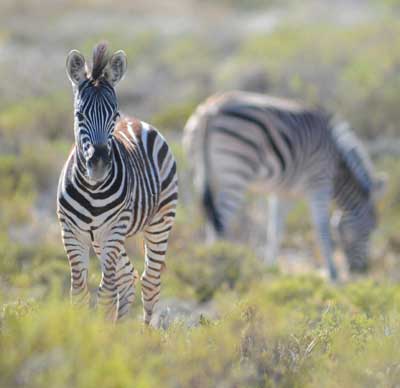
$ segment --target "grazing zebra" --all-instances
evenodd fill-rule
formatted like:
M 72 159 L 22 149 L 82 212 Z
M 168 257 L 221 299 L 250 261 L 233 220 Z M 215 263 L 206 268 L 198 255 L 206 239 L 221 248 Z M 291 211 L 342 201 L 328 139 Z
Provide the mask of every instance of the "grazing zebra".
M 211 97 L 197 109 L 186 124 L 183 143 L 193 165 L 196 189 L 201 193 L 204 212 L 215 234 L 222 237 L 227 235 L 233 217 L 243 201 L 246 190 L 253 183 L 257 183 L 270 193 L 269 202 L 268 242 L 265 261 L 272 263 L 276 260 L 283 231 L 284 219 L 288 209 L 286 197 L 302 195 L 308 199 L 314 225 L 317 231 L 322 253 L 325 259 L 332 279 L 337 278 L 337 271 L 332 257 L 333 247 L 330 230 L 329 212 L 331 201 L 335 200 L 340 213 L 338 233 L 351 271 L 365 271 L 367 267 L 368 244 L 370 235 L 377 222 L 374 194 L 384 183 L 374 176 L 372 166 L 360 143 L 345 123 L 334 124 L 330 117 L 320 109 L 309 109 L 295 102 L 246 92 L 233 92 Z
M 66 63 L 67 73 L 73 87 L 75 120 L 74 124 L 75 144 L 61 173 L 58 189 L 58 215 L 62 230 L 62 237 L 69 261 L 71 272 L 71 299 L 74 304 L 88 304 L 90 297 L 87 284 L 88 278 L 89 250 L 92 246 L 101 263 L 102 277 L 98 292 L 98 306 L 110 320 L 116 320 L 126 315 L 134 298 L 137 274 L 124 249 L 125 238 L 143 230 L 145 254 L 145 265 L 141 280 L 145 324 L 150 322 L 154 307 L 159 298 L 162 271 L 165 266 L 165 257 L 169 235 L 173 224 L 178 195 L 176 163 L 168 145 L 160 133 L 147 124 L 134 118 L 120 116 L 114 87 L 125 74 L 127 62 L 124 51 L 115 52 L 110 58 L 106 43 L 100 43 L 94 48 L 91 72 L 82 54 L 75 50 L 69 53 Z

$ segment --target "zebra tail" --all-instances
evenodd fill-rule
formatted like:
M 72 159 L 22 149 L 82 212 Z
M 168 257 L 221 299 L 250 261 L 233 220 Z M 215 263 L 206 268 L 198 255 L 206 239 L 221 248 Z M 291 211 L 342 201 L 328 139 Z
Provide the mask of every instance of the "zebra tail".
M 219 213 L 216 206 L 215 199 L 212 189 L 210 179 L 210 163 L 208 155 L 208 148 L 209 124 L 210 120 L 213 115 L 212 111 L 210 112 L 207 102 L 198 107 L 195 113 L 189 119 L 185 126 L 183 144 L 185 150 L 191 162 L 191 167 L 194 174 L 194 180 L 195 186 L 201 197 L 201 205 L 205 216 L 211 224 L 217 235 L 220 236 L 224 233 L 224 227 Z
M 212 224 L 216 232 L 219 236 L 223 236 L 224 230 L 223 223 L 222 223 L 218 212 L 215 205 L 214 198 L 211 188 L 207 179 L 204 183 L 204 188 L 202 200 L 202 204 L 206 215 L 208 219 Z

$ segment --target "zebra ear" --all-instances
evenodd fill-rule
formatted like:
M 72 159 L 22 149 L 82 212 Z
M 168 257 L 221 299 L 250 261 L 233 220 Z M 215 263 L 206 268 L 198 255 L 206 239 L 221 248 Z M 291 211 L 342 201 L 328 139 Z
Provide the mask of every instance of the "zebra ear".
M 72 50 L 68 55 L 66 61 L 66 68 L 67 74 L 73 86 L 77 86 L 83 81 L 87 79 L 87 71 L 86 62 L 84 56 L 80 52 L 76 50 Z
M 123 78 L 126 72 L 127 66 L 127 58 L 125 52 L 121 50 L 119 50 L 112 55 L 106 68 L 104 73 L 104 77 L 114 86 Z

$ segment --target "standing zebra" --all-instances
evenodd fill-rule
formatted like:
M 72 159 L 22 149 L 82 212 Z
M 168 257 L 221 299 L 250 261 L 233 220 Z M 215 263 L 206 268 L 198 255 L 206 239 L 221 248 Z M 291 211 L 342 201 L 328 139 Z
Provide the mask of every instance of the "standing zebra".
M 330 117 L 320 109 L 309 109 L 295 102 L 244 92 L 232 92 L 211 97 L 199 107 L 186 124 L 184 136 L 184 146 L 191 159 L 195 174 L 195 186 L 202 196 L 202 203 L 205 214 L 215 233 L 222 237 L 227 235 L 233 217 L 243 201 L 246 190 L 253 183 L 261 183 L 270 194 L 269 203 L 268 240 L 265 260 L 271 263 L 276 260 L 283 231 L 284 220 L 287 210 L 285 194 L 305 196 L 309 201 L 313 222 L 318 234 L 320 245 L 332 279 L 337 278 L 337 271 L 333 259 L 333 247 L 330 230 L 329 209 L 333 198 L 341 213 L 338 225 L 338 233 L 351 271 L 365 271 L 367 266 L 368 245 L 370 234 L 376 225 L 376 214 L 374 194 L 383 183 L 374 177 L 371 164 L 361 145 L 345 123 L 334 125 Z
M 73 87 L 75 120 L 74 124 L 75 144 L 61 173 L 58 189 L 58 215 L 62 230 L 62 237 L 69 261 L 71 272 L 71 299 L 74 304 L 88 304 L 90 297 L 87 284 L 90 246 L 92 246 L 101 263 L 102 277 L 98 292 L 98 303 L 108 318 L 114 320 L 124 317 L 133 303 L 137 274 L 124 249 L 125 238 L 143 230 L 145 253 L 145 265 L 142 277 L 142 296 L 145 324 L 150 322 L 154 307 L 159 298 L 161 273 L 164 267 L 168 240 L 174 219 L 178 194 L 176 164 L 169 147 L 162 135 L 149 125 L 134 118 L 120 116 L 114 87 L 125 74 L 127 62 L 124 51 L 115 52 L 110 58 L 105 42 L 94 47 L 91 73 L 82 54 L 75 50 L 69 53 L 66 63 L 66 70 Z

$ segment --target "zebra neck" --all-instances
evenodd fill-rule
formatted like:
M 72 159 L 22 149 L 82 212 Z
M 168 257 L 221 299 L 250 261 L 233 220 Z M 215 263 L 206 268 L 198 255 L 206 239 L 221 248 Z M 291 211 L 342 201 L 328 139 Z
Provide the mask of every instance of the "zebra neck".
M 352 206 L 346 206 L 341 209 L 343 213 L 343 219 L 346 220 L 353 221 L 357 220 L 357 222 L 362 223 L 366 223 L 374 212 L 374 209 L 370 201 L 362 200 L 361 199 L 360 203 L 354 204 L 353 202 Z

